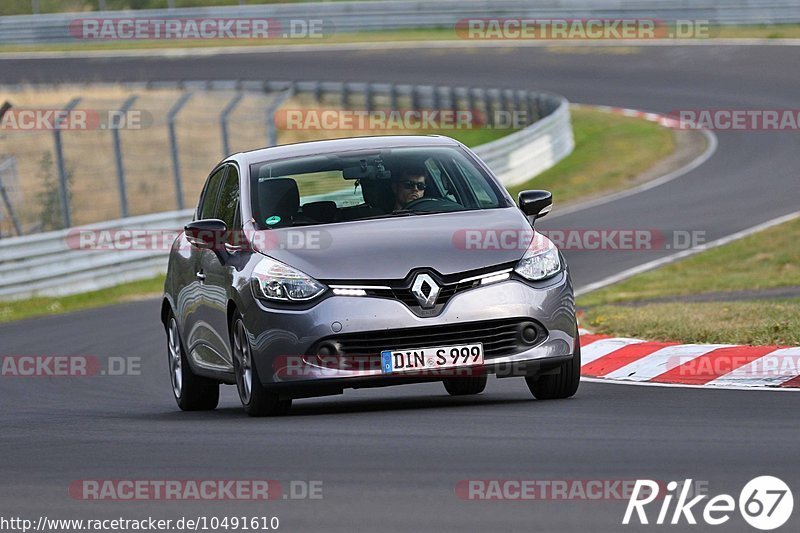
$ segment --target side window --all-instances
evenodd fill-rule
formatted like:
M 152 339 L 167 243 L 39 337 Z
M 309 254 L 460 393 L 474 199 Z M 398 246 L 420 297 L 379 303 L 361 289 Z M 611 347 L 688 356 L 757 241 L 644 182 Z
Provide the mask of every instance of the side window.
M 441 169 L 434 158 L 431 158 L 425 161 L 425 165 L 434 183 L 434 186 L 439 189 L 439 195 L 454 202 L 458 202 L 450 177 L 445 169 Z
M 198 210 L 199 218 L 204 219 L 215 218 L 215 209 L 217 201 L 219 185 L 222 178 L 224 176 L 226 167 L 222 167 L 211 175 L 207 181 Z
M 223 182 L 220 190 L 218 206 L 216 210 L 216 217 L 224 221 L 229 229 L 237 229 L 234 227 L 239 198 L 239 178 L 237 168 L 233 165 L 228 165 L 228 172 Z
M 465 168 L 459 161 L 454 161 L 462 175 L 466 178 L 470 188 L 475 195 L 482 208 L 498 206 L 499 201 L 497 197 L 490 187 L 485 178 L 476 174 L 476 170 L 469 168 Z

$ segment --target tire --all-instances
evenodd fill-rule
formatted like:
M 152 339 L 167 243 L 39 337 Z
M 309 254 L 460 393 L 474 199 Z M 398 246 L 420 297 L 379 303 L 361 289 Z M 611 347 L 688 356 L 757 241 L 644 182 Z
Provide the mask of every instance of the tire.
M 443 384 L 448 393 L 452 396 L 459 396 L 479 394 L 484 391 L 487 383 L 487 376 L 479 376 L 475 377 L 465 377 L 447 378 L 443 380 Z
M 231 333 L 231 343 L 236 384 L 240 400 L 246 413 L 251 416 L 256 417 L 285 415 L 290 411 L 292 399 L 280 399 L 278 395 L 262 385 L 257 369 L 252 357 L 252 351 L 244 322 L 240 316 L 236 316 L 232 322 Z
M 558 374 L 551 374 L 540 376 L 526 377 L 525 379 L 528 387 L 533 396 L 538 400 L 561 399 L 572 397 L 577 391 L 580 381 L 581 360 L 580 339 L 576 338 L 575 352 L 571 360 L 562 364 Z
M 204 411 L 216 409 L 219 401 L 219 383 L 213 380 L 196 375 L 191 369 L 182 343 L 174 314 L 170 312 L 168 318 L 166 331 L 167 339 L 168 358 L 173 395 L 179 408 L 184 411 Z

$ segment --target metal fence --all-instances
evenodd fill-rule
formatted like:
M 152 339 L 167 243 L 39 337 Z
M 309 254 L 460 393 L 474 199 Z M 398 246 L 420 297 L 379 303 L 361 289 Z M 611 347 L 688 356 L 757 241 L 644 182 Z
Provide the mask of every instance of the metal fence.
M 102 18 L 141 18 L 146 19 L 173 18 L 240 18 L 251 17 L 268 18 L 282 28 L 290 28 L 293 20 L 323 19 L 328 32 L 338 33 L 419 28 L 452 28 L 460 20 L 471 18 L 500 17 L 550 19 L 604 18 L 678 20 L 706 20 L 721 24 L 800 22 L 800 8 L 796 0 L 640 0 L 629 2 L 617 0 L 552 0 L 541 2 L 518 0 L 438 0 L 433 3 L 405 0 L 274 4 L 238 6 L 102 12 Z M 0 17 L 0 43 L 24 44 L 75 41 L 70 31 L 70 24 L 79 19 L 97 16 L 97 13 L 61 13 L 38 15 L 21 15 Z
M 568 103 L 558 95 L 512 90 L 340 82 L 184 82 L 176 84 L 149 84 L 150 88 L 174 87 L 182 90 L 181 96 L 174 98 L 166 119 L 168 131 L 188 101 L 202 91 L 233 90 L 215 120 L 222 142 L 222 148 L 203 145 L 189 146 L 182 150 L 177 146 L 178 134 L 164 137 L 176 140 L 163 147 L 172 157 L 173 206 L 176 210 L 81 225 L 79 229 L 116 230 L 130 228 L 140 230 L 179 231 L 191 216 L 191 211 L 184 209 L 182 162 L 204 153 L 214 161 L 220 159 L 208 151 L 227 152 L 233 131 L 226 120 L 250 91 L 271 95 L 258 115 L 262 132 L 274 145 L 275 137 L 275 111 L 290 97 L 306 97 L 315 102 L 336 101 L 342 109 L 355 104 L 367 108 L 462 109 L 479 111 L 491 120 L 501 112 L 515 113 L 529 118 L 529 126 L 475 149 L 506 185 L 524 182 L 567 156 L 574 148 Z M 145 279 L 165 270 L 167 253 L 162 249 L 146 250 L 85 250 L 75 244 L 78 227 L 0 240 L 0 300 L 10 300 L 40 295 L 64 295 L 111 286 L 122 282 Z M 115 140 L 109 144 L 118 161 L 114 175 L 107 175 L 103 186 L 108 193 L 109 183 L 116 183 L 120 214 L 127 212 L 126 160 L 119 147 L 125 143 L 112 132 L 98 132 Z M 70 176 L 67 170 L 60 182 L 66 188 L 49 191 L 51 203 L 55 199 L 70 212 Z M 205 176 L 204 172 L 194 187 L 198 192 Z M 64 158 L 57 168 L 69 168 Z M 164 210 L 171 208 L 162 202 Z M 64 222 L 72 219 L 68 214 Z
M 352 82 L 187 81 L 140 84 L 83 86 L 63 89 L 48 97 L 47 87 L 19 95 L 6 86 L 11 103 L 22 98 L 20 117 L 33 109 L 46 114 L 53 110 L 83 113 L 82 128 L 62 127 L 0 130 L 0 154 L 14 155 L 14 171 L 22 177 L 20 192 L 0 207 L 8 215 L 0 225 L 0 236 L 28 234 L 125 217 L 184 208 L 195 203 L 208 169 L 229 153 L 259 147 L 281 143 L 344 135 L 341 131 L 296 131 L 276 123 L 277 112 L 291 103 L 293 108 L 353 110 L 362 112 L 427 111 L 469 112 L 475 120 L 468 128 L 478 130 L 523 127 L 542 120 L 542 129 L 568 122 L 567 110 L 557 110 L 558 98 L 521 90 L 511 90 Z M 549 137 L 543 133 L 537 145 L 530 145 L 528 132 L 515 133 L 481 148 L 481 154 L 511 184 L 527 179 L 549 165 L 568 148 L 571 137 Z M 350 136 L 374 133 L 349 129 Z M 421 128 L 418 133 L 451 133 Z M 66 100 L 73 90 L 82 95 Z M 25 98 L 36 106 L 25 105 Z M 500 137 L 501 130 L 490 135 Z

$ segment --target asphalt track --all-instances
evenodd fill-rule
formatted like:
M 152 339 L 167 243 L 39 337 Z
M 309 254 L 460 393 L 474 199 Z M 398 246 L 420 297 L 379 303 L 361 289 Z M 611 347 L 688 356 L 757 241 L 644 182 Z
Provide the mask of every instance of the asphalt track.
M 158 302 L 151 300 L 0 326 L 1 354 L 94 355 L 98 357 L 141 357 L 141 376 L 0 380 L 0 508 L 3 516 L 72 517 L 279 516 L 284 531 L 617 531 L 625 508 L 624 501 L 462 501 L 454 490 L 459 479 L 618 480 L 642 478 L 707 480 L 711 494 L 730 493 L 737 497 L 744 483 L 757 475 L 778 475 L 798 493 L 800 482 L 797 451 L 799 394 L 764 391 L 721 391 L 584 383 L 575 399 L 555 402 L 534 402 L 521 380 L 490 381 L 486 394 L 468 399 L 450 398 L 438 384 L 346 392 L 344 396 L 297 401 L 290 417 L 252 421 L 239 411 L 233 388 L 225 388 L 219 411 L 204 414 L 178 413 L 170 395 L 163 334 L 158 321 Z M 33 82 L 192 79 L 314 79 L 412 82 L 542 89 L 559 93 L 576 102 L 613 105 L 663 112 L 689 108 L 775 109 L 796 107 L 798 47 L 721 46 L 668 46 L 621 49 L 513 48 L 243 54 L 189 58 L 0 60 L 0 83 Z M 683 177 L 628 198 L 541 221 L 543 228 L 636 228 L 703 231 L 708 242 L 797 210 L 800 186 L 797 132 L 722 132 L 717 151 L 709 161 Z M 71 482 L 83 479 L 210 479 L 321 480 L 324 499 L 268 502 L 94 502 L 71 499 L 66 490 Z M 567 253 L 578 287 L 673 252 L 661 250 L 644 252 L 588 251 Z M 718 530 L 749 530 L 740 515 Z M 783 530 L 796 528 L 796 515 Z

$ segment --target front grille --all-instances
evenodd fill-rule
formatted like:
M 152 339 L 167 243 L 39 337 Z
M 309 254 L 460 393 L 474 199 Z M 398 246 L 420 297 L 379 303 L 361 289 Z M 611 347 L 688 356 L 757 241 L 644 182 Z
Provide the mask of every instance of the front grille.
M 424 268 L 412 270 L 404 279 L 372 280 L 320 280 L 327 285 L 357 286 L 363 288 L 368 296 L 393 299 L 402 302 L 417 316 L 427 317 L 439 315 L 453 296 L 473 288 L 480 286 L 480 280 L 475 278 L 471 281 L 461 282 L 462 279 L 468 279 L 483 275 L 487 275 L 513 267 L 513 264 L 502 264 L 454 274 L 443 275 L 432 269 Z M 439 287 L 440 291 L 433 307 L 424 309 L 412 292 L 412 287 L 416 276 L 423 273 L 428 274 Z
M 511 318 L 504 319 L 375 331 L 346 334 L 329 337 L 318 342 L 308 354 L 312 355 L 318 353 L 320 346 L 324 346 L 346 358 L 361 357 L 378 357 L 382 350 L 399 350 L 483 342 L 485 360 L 519 353 L 540 343 L 548 336 L 545 327 L 530 318 Z M 522 331 L 528 328 L 525 337 Z
M 367 294 L 371 296 L 386 297 L 396 299 L 400 301 L 413 310 L 420 310 L 420 305 L 418 301 L 411 291 L 411 287 L 393 287 L 390 289 L 367 289 Z M 435 303 L 437 309 L 446 305 L 450 298 L 456 294 L 477 286 L 479 285 L 479 281 L 470 281 L 472 282 L 447 284 L 440 286 L 440 291 Z

